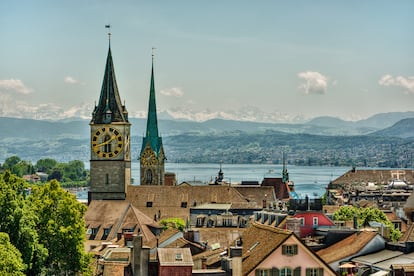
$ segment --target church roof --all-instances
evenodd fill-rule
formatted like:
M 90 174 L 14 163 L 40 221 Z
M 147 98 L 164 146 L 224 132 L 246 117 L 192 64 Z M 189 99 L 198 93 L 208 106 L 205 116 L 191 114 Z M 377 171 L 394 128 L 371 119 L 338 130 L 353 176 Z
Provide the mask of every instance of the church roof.
M 117 122 L 128 122 L 128 113 L 124 105 L 122 105 L 117 85 L 111 51 L 111 48 L 109 47 L 106 64 L 104 76 L 102 84 L 101 92 L 98 104 L 96 105 L 92 115 L 91 123 L 99 124 L 103 124 Z M 106 115 L 110 115 L 110 119 L 106 119 Z
M 156 102 L 155 94 L 154 75 L 154 67 L 152 62 L 150 89 L 149 102 L 148 109 L 147 124 L 145 136 L 143 140 L 141 152 L 143 151 L 148 144 L 154 152 L 158 155 L 162 146 L 162 139 L 163 138 L 159 137 L 157 117 Z

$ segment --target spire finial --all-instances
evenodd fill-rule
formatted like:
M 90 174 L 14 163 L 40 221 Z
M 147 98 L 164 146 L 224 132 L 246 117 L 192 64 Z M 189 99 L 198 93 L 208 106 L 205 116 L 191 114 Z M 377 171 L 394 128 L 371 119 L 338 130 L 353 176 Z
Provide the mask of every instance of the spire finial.
M 152 47 L 152 63 L 154 63 L 154 50 L 157 48 L 153 47 Z
M 108 30 L 108 35 L 109 45 L 110 47 L 111 35 L 111 31 L 110 33 L 111 25 L 107 24 L 109 25 L 105 25 L 105 28 L 109 29 Z

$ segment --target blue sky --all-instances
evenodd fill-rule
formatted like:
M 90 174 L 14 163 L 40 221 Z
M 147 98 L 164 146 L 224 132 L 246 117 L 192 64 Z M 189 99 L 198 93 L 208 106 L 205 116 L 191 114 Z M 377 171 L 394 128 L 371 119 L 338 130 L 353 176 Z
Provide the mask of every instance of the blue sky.
M 107 24 L 111 24 L 111 45 L 119 90 L 131 116 L 146 116 L 151 64 L 151 48 L 155 47 L 155 75 L 158 109 L 182 118 L 191 117 L 201 120 L 218 113 L 242 116 L 248 113 L 253 117 L 259 111 L 284 118 L 325 116 L 335 116 L 345 119 L 362 119 L 377 113 L 397 111 L 414 111 L 414 1 L 144 1 L 41 1 L 24 1 L 2 0 L 0 4 L 0 116 L 62 117 L 81 114 L 88 117 L 99 96 L 108 47 Z

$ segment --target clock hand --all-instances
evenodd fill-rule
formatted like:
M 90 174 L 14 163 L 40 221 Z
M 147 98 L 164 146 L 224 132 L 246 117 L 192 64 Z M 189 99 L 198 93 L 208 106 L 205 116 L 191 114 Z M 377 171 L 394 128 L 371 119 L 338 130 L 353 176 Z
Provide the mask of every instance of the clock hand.
M 102 143 L 98 144 L 95 146 L 93 147 L 95 148 L 100 147 L 104 145 L 108 144 L 117 137 L 114 135 L 112 136 L 111 137 L 111 138 L 106 141 L 105 141 Z

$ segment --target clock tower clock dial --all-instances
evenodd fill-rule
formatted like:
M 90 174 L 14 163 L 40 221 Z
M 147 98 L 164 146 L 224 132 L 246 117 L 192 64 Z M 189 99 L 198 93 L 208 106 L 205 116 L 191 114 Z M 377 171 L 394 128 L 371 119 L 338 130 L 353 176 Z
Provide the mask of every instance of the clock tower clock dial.
M 119 129 L 109 126 L 104 126 L 106 127 L 102 127 L 95 131 L 92 138 L 92 149 L 96 155 L 102 158 L 111 158 L 115 157 L 122 152 L 124 139 Z

